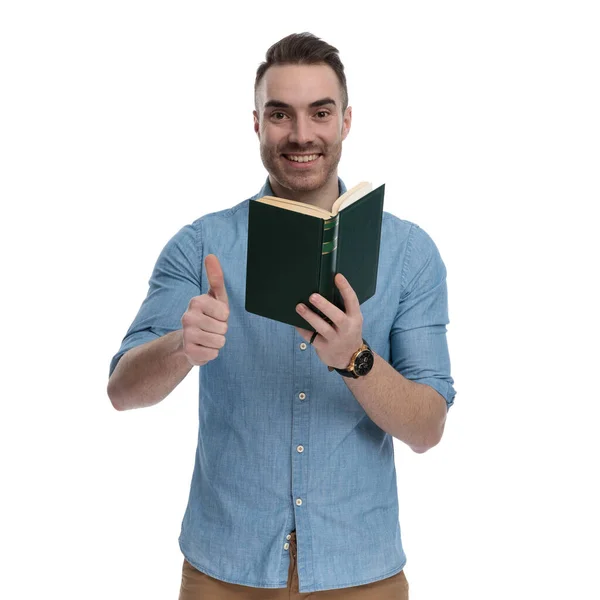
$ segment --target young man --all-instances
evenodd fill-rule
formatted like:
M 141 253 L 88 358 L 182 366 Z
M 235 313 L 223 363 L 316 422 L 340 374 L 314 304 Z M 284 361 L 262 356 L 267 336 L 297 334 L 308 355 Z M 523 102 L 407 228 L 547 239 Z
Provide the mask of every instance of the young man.
M 309 299 L 331 322 L 325 321 L 307 305 L 296 308 L 317 334 L 245 312 L 245 273 L 249 203 L 264 195 L 276 195 L 329 209 L 346 187 L 336 174 L 343 144 L 352 122 L 343 67 L 336 49 L 308 33 L 288 36 L 270 48 L 256 76 L 254 125 L 268 179 L 257 195 L 228 209 L 201 217 L 175 234 L 161 252 L 150 280 L 149 291 L 110 366 L 109 397 L 117 410 L 153 405 L 165 398 L 196 364 L 200 367 L 199 433 L 195 465 L 179 542 L 184 559 L 180 600 L 246 598 L 256 600 L 311 597 L 362 599 L 408 598 L 408 584 L 403 570 L 406 560 L 401 541 L 392 435 L 420 453 L 439 443 L 454 392 L 446 340 L 447 309 L 446 270 L 435 245 L 422 228 L 384 212 L 376 295 L 360 305 L 350 283 L 339 273 L 335 281 L 344 300 L 345 313 L 324 299 Z

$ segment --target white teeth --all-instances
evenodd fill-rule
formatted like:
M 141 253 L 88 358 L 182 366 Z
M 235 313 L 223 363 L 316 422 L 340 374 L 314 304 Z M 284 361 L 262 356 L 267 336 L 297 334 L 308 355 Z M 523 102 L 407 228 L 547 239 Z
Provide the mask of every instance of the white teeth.
M 308 162 L 317 159 L 319 155 L 315 154 L 313 155 L 305 155 L 301 156 L 293 155 L 286 155 L 286 157 L 290 160 L 297 162 Z

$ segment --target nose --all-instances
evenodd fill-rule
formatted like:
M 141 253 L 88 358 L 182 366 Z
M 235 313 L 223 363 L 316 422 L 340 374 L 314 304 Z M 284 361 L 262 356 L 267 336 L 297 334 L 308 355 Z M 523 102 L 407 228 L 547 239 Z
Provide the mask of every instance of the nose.
M 314 141 L 314 133 L 312 130 L 311 122 L 309 117 L 302 115 L 298 115 L 295 119 L 289 137 L 290 142 L 300 145 L 305 145 Z

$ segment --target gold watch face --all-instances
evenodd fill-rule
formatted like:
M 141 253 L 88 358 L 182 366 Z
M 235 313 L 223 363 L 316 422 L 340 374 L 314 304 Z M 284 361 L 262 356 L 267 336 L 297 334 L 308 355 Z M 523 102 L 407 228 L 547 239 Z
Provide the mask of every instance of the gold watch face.
M 370 350 L 367 350 L 360 353 L 357 357 L 354 364 L 354 370 L 357 375 L 361 376 L 365 375 L 370 372 L 373 366 L 374 362 L 374 356 Z

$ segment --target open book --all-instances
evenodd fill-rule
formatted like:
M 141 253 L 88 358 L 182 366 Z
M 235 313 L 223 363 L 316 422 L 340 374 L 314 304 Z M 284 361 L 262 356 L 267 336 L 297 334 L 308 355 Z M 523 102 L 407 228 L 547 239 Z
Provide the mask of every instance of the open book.
M 334 203 L 331 212 L 316 206 L 296 201 L 280 198 L 273 196 L 264 196 L 256 201 L 313 216 L 328 219 L 337 215 L 339 211 L 348 206 L 362 197 L 372 190 L 372 185 L 368 182 L 361 182 L 341 195 Z
M 250 201 L 248 223 L 248 248 L 246 278 L 246 311 L 305 329 L 314 329 L 296 311 L 295 306 L 301 302 L 320 313 L 308 300 L 312 293 L 317 292 L 344 311 L 343 301 L 334 282 L 335 273 L 341 272 L 348 280 L 362 303 L 375 294 L 377 276 L 384 194 L 384 184 L 373 190 L 369 182 L 361 182 L 341 195 L 333 204 L 331 212 L 305 203 L 269 196 Z

